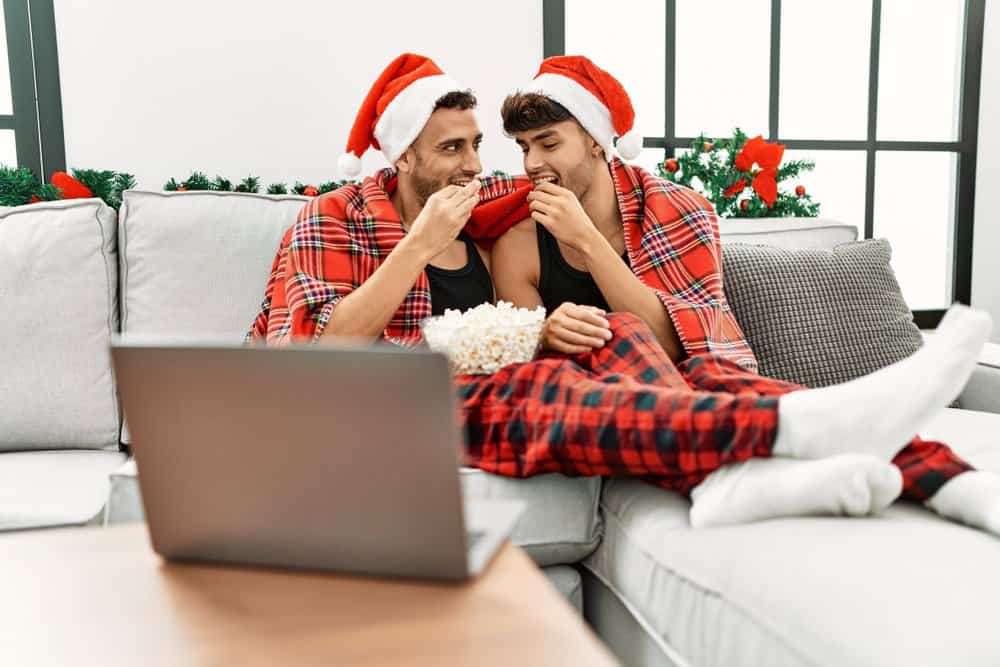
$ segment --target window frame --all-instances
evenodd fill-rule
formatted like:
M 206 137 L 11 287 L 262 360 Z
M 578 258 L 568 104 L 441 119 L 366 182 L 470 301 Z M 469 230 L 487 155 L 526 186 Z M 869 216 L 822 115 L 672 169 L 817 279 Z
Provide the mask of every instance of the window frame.
M 54 171 L 65 171 L 65 149 L 53 0 L 3 0 L 3 6 L 7 40 L 13 114 L 0 116 L 0 129 L 14 129 L 19 167 L 29 167 L 42 181 L 48 181 Z
M 971 296 L 976 167 L 983 39 L 986 0 L 965 0 L 963 39 L 961 58 L 959 126 L 957 141 L 879 141 L 876 136 L 882 0 L 871 0 L 872 5 L 867 122 L 867 134 L 864 140 L 828 140 L 784 139 L 779 136 L 779 98 L 782 0 L 771 0 L 768 142 L 779 141 L 789 149 L 824 150 L 862 150 L 866 153 L 865 217 L 862 238 L 873 238 L 874 227 L 875 166 L 877 153 L 883 151 L 945 152 L 955 154 L 957 164 L 952 269 L 952 300 L 969 305 Z M 665 30 L 665 119 L 663 136 L 643 138 L 643 148 L 664 148 L 664 158 L 673 157 L 677 148 L 688 148 L 695 137 L 679 137 L 675 135 L 676 63 L 676 30 L 677 0 L 664 0 L 666 9 Z M 543 0 L 543 53 L 545 58 L 565 54 L 565 0 Z M 935 328 L 946 309 L 914 310 L 915 323 L 922 329 Z

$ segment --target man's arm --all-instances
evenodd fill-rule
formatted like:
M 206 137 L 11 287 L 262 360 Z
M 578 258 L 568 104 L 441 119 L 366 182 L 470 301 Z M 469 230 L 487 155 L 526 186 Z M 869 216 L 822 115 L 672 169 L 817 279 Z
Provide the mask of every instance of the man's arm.
M 341 300 L 333 310 L 320 338 L 341 337 L 378 338 L 384 330 L 430 259 L 427 254 L 411 236 L 406 236 L 371 276 L 363 284 Z
M 430 196 L 408 233 L 370 277 L 363 284 L 341 300 L 333 309 L 321 338 L 337 336 L 376 338 L 380 336 L 427 264 L 455 239 L 465 224 L 477 200 L 479 182 L 474 180 L 462 187 L 448 186 Z
M 592 275 L 599 288 L 613 311 L 630 312 L 641 318 L 650 328 L 672 361 L 677 362 L 684 356 L 683 348 L 666 308 L 654 291 L 640 281 L 604 237 L 598 232 L 592 242 L 583 251 L 587 269 Z
M 533 308 L 543 304 L 537 287 L 539 278 L 540 268 L 535 231 L 534 220 L 528 219 L 517 224 L 497 240 L 492 249 L 492 272 L 497 300 L 507 301 L 518 307 Z

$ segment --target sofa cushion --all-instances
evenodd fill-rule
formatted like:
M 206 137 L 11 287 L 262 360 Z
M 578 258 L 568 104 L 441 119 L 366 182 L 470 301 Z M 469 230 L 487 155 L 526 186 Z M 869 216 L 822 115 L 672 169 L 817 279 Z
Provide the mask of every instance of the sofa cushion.
M 119 230 L 122 301 L 122 333 L 129 334 L 220 336 L 240 340 L 250 327 L 263 298 L 264 290 L 283 232 L 293 224 L 307 197 L 220 192 L 162 192 L 126 191 L 120 213 Z M 122 435 L 122 442 L 129 442 L 127 428 Z
M 523 479 L 506 478 L 470 468 L 463 468 L 460 473 L 464 497 L 479 499 L 516 499 L 526 503 L 527 507 L 512 534 L 512 541 L 526 550 L 536 563 L 543 566 L 578 562 L 592 552 L 601 539 L 601 524 L 598 506 L 602 479 L 598 477 L 569 477 L 556 473 L 547 474 Z
M 868 240 L 837 245 L 832 251 L 817 249 L 788 249 L 762 245 L 732 244 L 723 245 L 724 288 L 736 317 L 759 361 L 761 374 L 814 388 L 844 382 L 867 374 L 909 356 L 921 346 L 922 339 L 890 266 L 891 249 L 887 240 Z
M 881 516 L 869 518 L 794 518 L 699 530 L 689 527 L 689 501 L 634 479 L 607 481 L 602 499 L 605 538 L 585 565 L 632 608 L 648 631 L 696 665 L 901 665 L 916 664 L 995 665 L 1000 648 L 996 624 L 1000 611 L 1000 538 L 942 519 L 917 504 L 897 502 Z M 1000 472 L 1000 415 L 944 409 L 921 434 L 943 440 L 979 467 Z
M 601 483 L 601 478 L 571 478 L 554 473 L 526 479 L 512 479 L 500 477 L 476 469 L 464 468 L 460 470 L 464 496 L 471 499 L 517 499 L 527 504 L 526 510 L 513 531 L 512 540 L 527 551 L 537 564 L 544 566 L 578 562 L 594 550 L 601 538 L 601 525 L 597 509 Z M 140 520 L 144 517 L 135 463 L 132 459 L 111 474 L 111 489 L 107 512 L 108 523 L 116 523 Z
M 46 451 L 7 452 L 0 455 L 0 530 L 22 529 L 66 525 L 81 524 L 97 519 L 108 498 L 110 473 L 122 464 L 126 455 L 116 451 L 63 451 Z
M 0 450 L 118 447 L 119 414 L 108 349 L 111 336 L 118 328 L 115 211 L 98 199 L 76 199 L 0 209 L 0 301 L 6 314 L 0 335 Z

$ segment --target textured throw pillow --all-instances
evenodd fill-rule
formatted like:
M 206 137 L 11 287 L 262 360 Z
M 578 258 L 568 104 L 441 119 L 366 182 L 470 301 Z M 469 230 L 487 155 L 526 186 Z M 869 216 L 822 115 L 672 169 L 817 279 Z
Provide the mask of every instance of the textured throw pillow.
M 805 249 L 789 250 L 769 245 L 723 244 L 724 290 L 736 316 L 760 362 L 760 374 L 812 387 L 828 386 L 860 377 L 909 356 L 922 345 L 922 337 L 905 302 L 890 264 L 891 248 L 888 241 L 881 239 L 844 243 L 831 250 Z

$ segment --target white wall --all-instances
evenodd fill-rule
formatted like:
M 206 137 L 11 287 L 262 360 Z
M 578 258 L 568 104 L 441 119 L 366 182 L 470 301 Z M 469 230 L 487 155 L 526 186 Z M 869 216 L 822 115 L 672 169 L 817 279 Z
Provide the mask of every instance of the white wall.
M 507 0 L 501 12 L 484 5 L 454 0 L 382 0 L 378 2 L 318 2 L 314 0 L 244 0 L 240 2 L 97 0 L 55 0 L 67 161 L 70 167 L 113 169 L 135 173 L 140 186 L 158 190 L 169 177 L 186 178 L 194 168 L 236 180 L 253 172 L 263 182 L 319 182 L 338 178 L 335 165 L 361 100 L 383 67 L 400 52 L 411 51 L 430 56 L 448 73 L 477 93 L 485 138 L 482 150 L 484 169 L 520 170 L 520 151 L 501 133 L 498 110 L 504 95 L 532 78 L 542 55 L 542 21 L 540 0 Z M 376 151 L 368 151 L 363 164 L 364 174 L 385 163 Z
M 995 0 L 987 0 L 986 6 L 980 115 L 978 141 L 972 297 L 972 305 L 990 310 L 995 323 L 992 340 L 1000 343 L 1000 8 Z

